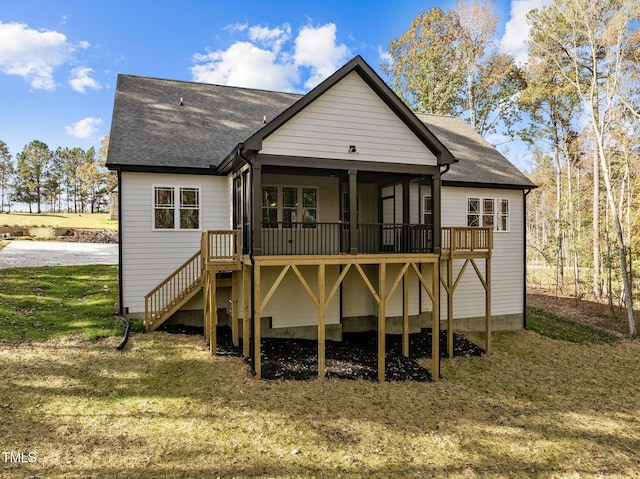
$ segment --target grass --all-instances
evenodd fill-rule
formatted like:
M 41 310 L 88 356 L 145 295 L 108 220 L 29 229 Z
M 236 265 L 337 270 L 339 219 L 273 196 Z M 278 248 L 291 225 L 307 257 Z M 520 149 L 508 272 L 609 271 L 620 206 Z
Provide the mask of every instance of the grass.
M 3 269 L 0 278 L 0 340 L 21 341 L 40 341 L 52 338 L 63 338 L 75 333 L 82 333 L 90 339 L 122 334 L 123 328 L 121 321 L 113 314 L 117 312 L 118 298 L 118 267 L 114 265 L 92 265 L 88 266 L 76 266 Z
M 579 344 L 588 343 L 612 343 L 618 340 L 618 336 L 610 332 L 588 325 L 584 324 L 561 317 L 555 314 L 536 307 L 527 307 L 527 325 L 528 329 L 535 331 L 544 336 L 554 339 L 563 340 Z
M 118 227 L 118 221 L 109 219 L 110 215 L 106 213 L 83 214 L 63 213 L 44 213 L 40 214 L 32 213 L 10 213 L 6 214 L 0 214 L 0 226 L 31 227 L 46 227 L 88 229 L 103 229 L 116 230 Z
M 134 334 L 124 353 L 115 350 L 119 338 L 108 338 L 97 341 L 71 340 L 40 343 L 7 343 L 0 347 L 0 406 L 4 412 L 0 430 L 3 450 L 34 453 L 37 461 L 29 464 L 4 464 L 4 473 L 11 477 L 95 478 L 200 477 L 344 477 L 553 478 L 640 477 L 640 412 L 637 399 L 640 370 L 634 365 L 640 352 L 637 342 L 623 340 L 615 345 L 566 343 L 525 331 L 495 334 L 492 356 L 443 360 L 443 380 L 438 383 L 378 383 L 345 380 L 264 382 L 253 379 L 242 359 L 210 356 L 201 337 L 160 333 Z
M 161 333 L 133 334 L 123 353 L 115 349 L 121 333 L 91 341 L 78 331 L 98 329 L 91 337 L 107 336 L 116 300 L 115 266 L 5 270 L 11 279 L 0 276 L 2 338 L 16 327 L 5 328 L 14 316 L 24 322 L 9 340 L 0 341 L 0 449 L 33 458 L 35 462 L 0 461 L 0 476 L 63 478 L 313 477 L 562 478 L 640 478 L 640 407 L 638 399 L 640 342 L 621 338 L 614 342 L 589 340 L 585 342 L 552 339 L 532 331 L 494 333 L 491 356 L 447 359 L 442 362 L 443 380 L 437 383 L 379 383 L 343 380 L 266 382 L 254 379 L 242 359 L 209 355 L 202 337 Z M 56 324 L 41 332 L 32 323 L 46 318 Z M 563 339 L 575 337 L 565 330 Z

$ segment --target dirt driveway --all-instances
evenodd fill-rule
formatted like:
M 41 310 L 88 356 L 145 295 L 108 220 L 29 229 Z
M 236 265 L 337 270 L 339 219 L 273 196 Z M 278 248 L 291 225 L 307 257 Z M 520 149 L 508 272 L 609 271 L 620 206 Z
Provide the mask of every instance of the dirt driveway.
M 47 241 L 14 240 L 0 250 L 0 269 L 19 267 L 57 266 L 70 265 L 101 264 L 118 264 L 118 244 Z

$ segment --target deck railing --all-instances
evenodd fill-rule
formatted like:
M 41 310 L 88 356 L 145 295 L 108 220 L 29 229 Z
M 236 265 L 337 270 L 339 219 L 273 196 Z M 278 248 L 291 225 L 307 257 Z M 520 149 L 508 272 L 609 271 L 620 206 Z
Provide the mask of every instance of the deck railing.
M 350 253 L 351 243 L 349 223 L 331 223 L 271 222 L 262 224 L 262 254 L 267 255 L 325 255 Z M 399 224 L 374 223 L 370 224 L 357 224 L 357 252 L 365 254 L 390 253 L 430 253 L 433 248 L 433 225 L 421 224 Z
M 156 325 L 164 320 L 164 316 L 178 303 L 196 288 L 201 285 L 202 269 L 202 263 L 201 252 L 197 252 L 157 286 L 145 296 L 145 329 L 149 331 L 155 329 Z
M 203 253 L 203 261 L 230 262 L 239 262 L 241 253 L 241 238 L 239 230 L 212 230 L 203 232 L 201 242 L 201 249 Z
M 266 255 L 327 255 L 345 253 L 349 251 L 349 223 L 320 223 L 298 222 L 270 222 L 262 224 L 262 252 Z
M 493 227 L 442 227 L 442 241 L 441 246 L 443 251 L 451 252 L 451 254 L 458 253 L 485 252 L 493 249 Z
M 400 224 L 375 223 L 371 224 L 358 224 L 358 252 L 366 254 L 387 253 L 428 253 L 433 251 L 433 226 L 428 224 Z

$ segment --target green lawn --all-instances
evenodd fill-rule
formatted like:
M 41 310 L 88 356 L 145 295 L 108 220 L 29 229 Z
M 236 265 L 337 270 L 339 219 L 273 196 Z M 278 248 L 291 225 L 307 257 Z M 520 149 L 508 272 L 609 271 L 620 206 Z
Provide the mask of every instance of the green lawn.
M 29 213 L 4 213 L 0 215 L 0 226 L 31 227 L 54 227 L 65 228 L 88 229 L 108 229 L 117 230 L 119 221 L 110 219 L 109 213 L 80 214 L 66 213 L 45 213 L 41 214 Z
M 611 343 L 618 340 L 618 336 L 610 332 L 588 325 L 560 317 L 555 314 L 536 307 L 527 307 L 527 327 L 530 329 L 550 338 L 568 341 L 578 343 Z
M 561 320 L 559 340 L 531 331 L 494 333 L 492 355 L 442 360 L 442 381 L 435 383 L 382 383 L 340 380 L 256 381 L 243 359 L 210 355 L 202 337 L 163 333 L 133 334 L 124 351 L 116 351 L 123 329 L 115 317 L 117 269 L 113 266 L 76 267 L 3 270 L 0 276 L 0 400 L 0 441 L 3 451 L 22 452 L 35 462 L 6 462 L 0 465 L 1 477 L 94 478 L 290 477 L 419 478 L 640 478 L 640 405 L 638 398 L 640 342 L 627 339 L 598 340 L 600 333 L 589 329 L 577 334 Z M 534 310 L 529 319 L 536 329 L 537 315 L 553 323 L 556 319 Z M 430 368 L 429 359 L 420 363 Z
M 95 338 L 122 334 L 123 328 L 121 321 L 114 314 L 118 309 L 118 267 L 114 265 L 92 265 L 88 266 L 77 266 L 3 269 L 0 275 L 0 340 L 21 341 L 38 341 L 54 338 L 62 338 L 74 333 L 82 333 L 90 338 Z

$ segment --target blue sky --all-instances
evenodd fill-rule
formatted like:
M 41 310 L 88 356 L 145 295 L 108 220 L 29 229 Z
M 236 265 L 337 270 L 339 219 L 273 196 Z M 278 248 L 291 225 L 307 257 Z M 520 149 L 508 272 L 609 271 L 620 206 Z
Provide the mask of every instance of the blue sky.
M 454 1 L 427 2 L 414 0 L 324 1 L 281 0 L 277 2 L 255 1 L 182 0 L 178 2 L 138 0 L 3 0 L 0 11 L 0 139 L 6 143 L 14 157 L 33 139 L 44 141 L 53 150 L 58 147 L 99 147 L 101 137 L 109 133 L 117 73 L 288 91 L 305 92 L 354 56 L 359 54 L 379 73 L 381 58 L 391 40 L 407 30 L 418 13 L 435 5 L 447 11 L 455 5 Z M 527 31 L 524 15 L 529 10 L 545 4 L 549 0 L 498 0 L 495 5 L 500 18 L 498 43 L 522 62 L 526 53 L 523 44 Z M 500 148 L 517 166 L 525 166 L 525 153 L 521 145 L 511 144 Z

